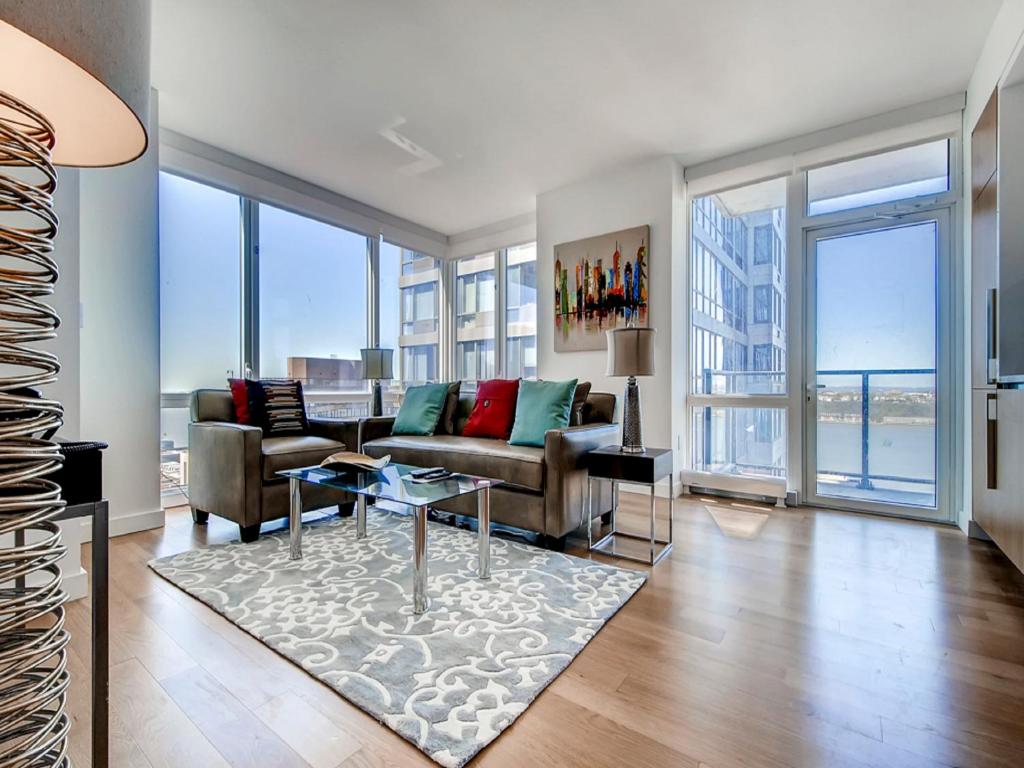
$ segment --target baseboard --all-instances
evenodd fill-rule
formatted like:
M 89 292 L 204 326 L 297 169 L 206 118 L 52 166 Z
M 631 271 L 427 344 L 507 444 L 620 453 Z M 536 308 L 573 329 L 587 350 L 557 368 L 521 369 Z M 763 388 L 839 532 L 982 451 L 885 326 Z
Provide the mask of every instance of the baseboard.
M 649 497 L 651 492 L 650 486 L 636 483 L 619 482 L 618 486 L 620 493 L 625 493 L 636 494 Z M 655 497 L 665 499 L 669 498 L 670 490 L 670 484 L 665 480 L 659 481 L 655 486 Z
M 153 510 L 137 512 L 110 518 L 109 523 L 109 534 L 111 538 L 147 530 L 163 527 L 165 520 L 165 512 L 161 507 Z M 91 518 L 84 518 L 82 522 L 83 534 L 82 543 L 91 541 Z
M 974 519 L 968 521 L 968 527 L 967 534 L 969 538 L 985 541 L 992 541 L 991 537 L 984 530 Z
M 86 597 L 88 593 L 89 581 L 87 572 L 80 566 L 77 573 L 73 574 L 62 573 L 62 587 L 67 595 L 68 601 L 78 600 Z
M 166 509 L 179 506 L 184 506 L 189 504 L 189 500 L 187 496 L 179 490 L 175 490 L 161 495 L 161 504 L 162 508 Z
M 684 486 L 698 493 L 704 490 L 712 490 L 740 495 L 742 497 L 756 497 L 769 498 L 779 503 L 783 503 L 787 498 L 787 490 L 785 480 L 779 478 L 721 475 L 691 470 L 683 472 L 682 482 Z

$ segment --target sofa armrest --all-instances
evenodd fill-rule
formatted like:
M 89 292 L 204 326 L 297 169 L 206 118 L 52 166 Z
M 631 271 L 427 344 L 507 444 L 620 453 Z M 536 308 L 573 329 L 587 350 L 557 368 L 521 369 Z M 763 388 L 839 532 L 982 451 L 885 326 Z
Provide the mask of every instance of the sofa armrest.
M 578 528 L 585 522 L 584 511 L 587 488 L 587 454 L 592 450 L 617 443 L 619 439 L 619 425 L 607 423 L 581 425 L 559 430 L 549 430 L 545 436 L 544 456 L 545 462 L 545 526 L 547 535 L 559 538 Z M 599 515 L 607 511 L 602 494 L 595 500 L 590 514 Z
M 191 507 L 223 517 L 245 526 L 261 523 L 262 486 L 261 447 L 263 432 L 259 427 L 228 422 L 201 421 L 189 423 L 189 496 Z
M 395 420 L 395 416 L 380 416 L 378 417 L 364 417 L 359 420 L 357 450 L 362 450 L 362 446 L 367 442 L 381 438 L 387 437 L 391 435 L 393 426 Z
M 312 418 L 308 420 L 310 434 L 343 443 L 347 450 L 356 451 L 359 444 L 359 420 L 354 418 L 346 419 L 326 419 Z

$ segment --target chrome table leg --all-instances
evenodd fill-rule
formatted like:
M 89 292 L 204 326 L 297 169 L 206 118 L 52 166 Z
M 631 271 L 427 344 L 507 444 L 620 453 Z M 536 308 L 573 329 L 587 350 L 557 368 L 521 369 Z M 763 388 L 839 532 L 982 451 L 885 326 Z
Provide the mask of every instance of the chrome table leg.
M 360 493 L 357 497 L 356 522 L 356 535 L 357 539 L 362 539 L 366 537 L 366 497 Z
M 587 484 L 585 496 L 585 503 L 584 519 L 587 529 L 588 551 L 593 548 L 592 513 L 592 496 L 593 480 L 588 476 L 586 482 Z
M 480 579 L 490 579 L 490 487 L 486 486 L 477 492 L 478 510 L 478 575 Z
M 301 516 L 302 512 L 301 491 L 301 480 L 293 476 L 289 481 L 290 499 L 289 522 L 290 544 L 290 560 L 296 560 L 302 558 L 301 543 Z
M 422 506 L 415 507 L 414 526 L 415 531 L 414 540 L 414 579 L 413 612 L 417 615 L 425 613 L 429 604 L 427 593 L 427 506 Z
M 650 552 L 649 559 L 652 566 L 655 562 L 656 546 L 656 492 L 655 494 L 656 483 L 650 484 Z

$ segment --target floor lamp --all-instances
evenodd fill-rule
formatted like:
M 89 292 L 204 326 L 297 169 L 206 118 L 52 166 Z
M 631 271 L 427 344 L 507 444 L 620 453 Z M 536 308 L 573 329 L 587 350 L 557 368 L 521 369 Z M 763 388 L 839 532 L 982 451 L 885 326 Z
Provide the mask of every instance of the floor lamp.
M 58 177 L 54 166 L 99 167 L 123 164 L 140 156 L 148 145 L 144 119 L 148 114 L 150 11 L 148 0 L 0 0 L 0 767 L 68 766 L 67 736 L 71 725 L 64 706 L 70 679 L 66 664 L 67 633 L 59 561 L 65 550 L 58 525 L 51 519 L 64 508 L 60 487 L 47 477 L 64 462 L 57 444 L 46 438 L 63 423 L 62 404 L 41 396 L 38 387 L 56 382 L 60 367 L 56 355 L 37 344 L 55 338 L 60 319 L 44 299 L 52 294 L 59 273 L 53 246 L 58 224 L 52 203 Z

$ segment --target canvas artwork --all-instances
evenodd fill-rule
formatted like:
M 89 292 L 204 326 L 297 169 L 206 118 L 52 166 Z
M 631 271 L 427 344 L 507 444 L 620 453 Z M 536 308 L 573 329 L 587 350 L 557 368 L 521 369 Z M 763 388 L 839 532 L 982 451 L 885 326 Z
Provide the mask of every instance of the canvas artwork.
M 555 352 L 602 350 L 606 348 L 605 331 L 629 324 L 644 326 L 648 325 L 649 227 L 647 225 L 557 245 L 554 249 L 555 311 Z

